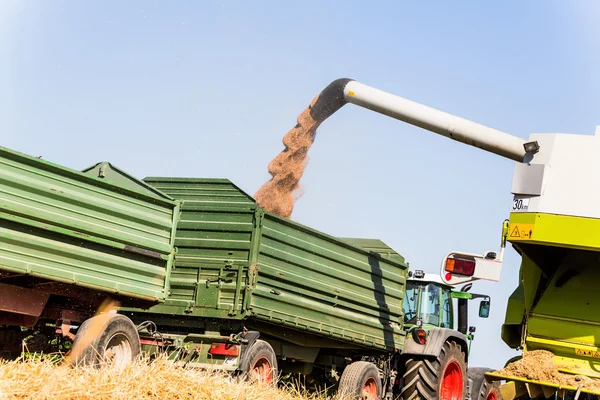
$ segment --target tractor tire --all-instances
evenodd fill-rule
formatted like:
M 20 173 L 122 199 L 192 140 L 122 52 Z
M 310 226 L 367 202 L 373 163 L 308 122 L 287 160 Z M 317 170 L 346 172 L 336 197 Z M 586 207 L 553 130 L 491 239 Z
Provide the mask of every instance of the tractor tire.
M 357 400 L 379 400 L 382 392 L 382 383 L 378 368 L 373 363 L 362 361 L 358 361 L 352 363 L 345 368 L 340 379 L 338 390 L 338 394 L 345 398 Z
M 123 367 L 134 361 L 142 353 L 138 331 L 132 321 L 124 315 L 116 314 L 101 314 L 88 319 L 82 323 L 77 332 L 70 355 L 70 362 L 77 366 L 92 366 L 97 368 L 105 364 L 110 363 L 119 367 Z
M 243 379 L 269 386 L 276 384 L 278 377 L 278 368 L 276 355 L 272 347 L 268 342 L 261 340 L 256 340 L 252 346 L 247 350 L 247 354 L 243 355 L 242 363 L 240 367 Z
M 467 373 L 468 378 L 471 379 L 472 385 L 470 389 L 470 396 L 471 400 L 485 400 L 488 392 L 492 384 L 485 379 L 485 372 L 492 372 L 495 370 L 488 368 L 468 368 Z
M 462 400 L 466 398 L 467 392 L 467 366 L 465 360 L 465 354 L 458 343 L 451 342 L 445 342 L 437 359 L 427 358 L 416 358 L 408 359 L 406 363 L 405 372 L 403 376 L 403 386 L 401 390 L 401 398 L 404 400 L 413 400 L 417 399 L 430 400 Z

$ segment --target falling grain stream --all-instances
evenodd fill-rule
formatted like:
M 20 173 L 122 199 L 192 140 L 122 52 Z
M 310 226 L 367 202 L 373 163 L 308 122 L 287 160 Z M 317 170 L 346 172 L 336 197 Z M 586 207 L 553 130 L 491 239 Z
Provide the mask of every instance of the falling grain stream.
M 290 217 L 293 211 L 300 180 L 304 172 L 308 160 L 307 154 L 314 141 L 317 128 L 321 124 L 312 118 L 310 111 L 317 100 L 317 95 L 311 103 L 299 116 L 297 120 L 297 125 L 284 136 L 283 141 L 285 149 L 269 163 L 268 169 L 272 179 L 264 184 L 256 193 L 254 197 L 260 206 L 273 213 L 286 218 Z

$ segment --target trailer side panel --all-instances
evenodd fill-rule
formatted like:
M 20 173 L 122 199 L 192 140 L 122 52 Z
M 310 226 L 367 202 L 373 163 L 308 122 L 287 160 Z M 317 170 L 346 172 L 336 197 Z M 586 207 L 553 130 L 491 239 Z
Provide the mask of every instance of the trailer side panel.
M 61 282 L 144 300 L 157 301 L 165 299 L 168 270 L 174 256 L 174 225 L 178 216 L 178 203 L 172 199 L 135 191 L 92 176 L 0 147 L 0 272 L 9 276 L 21 275 L 37 278 L 36 283 Z
M 266 212 L 261 229 L 260 250 L 258 261 L 258 282 L 252 296 L 252 312 L 258 319 L 369 347 L 388 350 L 401 349 L 404 338 L 402 308 L 407 270 L 406 263 L 388 260 L 375 253 L 370 253 L 341 240 Z

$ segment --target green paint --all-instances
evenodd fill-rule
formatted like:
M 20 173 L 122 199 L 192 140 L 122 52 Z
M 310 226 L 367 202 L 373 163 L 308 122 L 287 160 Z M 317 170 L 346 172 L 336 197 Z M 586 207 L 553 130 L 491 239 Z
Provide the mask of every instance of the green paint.
M 253 199 L 226 179 L 148 178 L 144 180 L 161 192 L 183 201 L 176 239 L 177 254 L 171 280 L 171 296 L 165 303 L 142 311 L 158 315 L 182 312 L 191 317 L 262 321 L 281 327 L 333 338 L 382 350 L 402 349 L 405 333 L 403 329 L 402 308 L 407 271 L 405 259 L 379 241 L 376 248 L 364 248 L 269 213 L 256 206 Z
M 470 300 L 473 298 L 472 294 L 468 292 L 456 291 L 452 291 L 451 293 L 451 297 L 457 299 L 463 299 Z
M 3 270 L 94 289 L 103 292 L 124 295 L 130 298 L 157 301 L 164 300 L 168 283 L 169 268 L 174 258 L 173 225 L 178 213 L 178 203 L 167 196 L 162 196 L 156 191 L 148 190 L 145 184 L 136 188 L 136 180 L 120 171 L 121 182 L 129 181 L 128 187 L 120 186 L 109 179 L 95 177 L 0 147 L 0 235 L 4 238 L 0 244 L 0 264 Z

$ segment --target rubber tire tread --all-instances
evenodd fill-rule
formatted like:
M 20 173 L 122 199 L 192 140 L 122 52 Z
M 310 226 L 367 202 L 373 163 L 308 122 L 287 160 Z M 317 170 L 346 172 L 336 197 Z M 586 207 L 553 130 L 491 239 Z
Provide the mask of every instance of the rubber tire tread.
M 271 364 L 271 366 L 273 373 L 273 378 L 272 383 L 275 384 L 279 376 L 278 371 L 277 357 L 271 345 L 267 341 L 257 339 L 247 351 L 248 353 L 244 355 L 240 369 L 242 373 L 242 378 L 245 380 L 251 380 L 250 370 L 259 359 L 263 357 L 267 358 Z
M 382 388 L 382 384 L 378 368 L 373 363 L 364 361 L 357 361 L 352 363 L 344 369 L 338 386 L 338 394 L 342 395 L 342 398 L 359 399 L 362 394 L 363 387 L 368 378 L 374 378 L 377 386 L 378 398 L 381 398 Z
M 473 367 L 475 368 L 468 368 L 467 375 L 472 381 L 473 386 L 470 389 L 471 400 L 484 400 L 487 398 L 487 394 L 491 385 L 485 378 L 484 376 L 486 372 L 493 372 L 493 369 L 487 368 Z
M 86 346 L 76 358 L 70 362 L 78 366 L 92 366 L 97 368 L 101 366 L 104 355 L 105 347 L 112 336 L 117 333 L 121 333 L 126 336 L 131 345 L 132 353 L 132 361 L 136 359 L 141 353 L 141 346 L 138 332 L 132 321 L 126 316 L 119 314 L 101 314 L 88 319 L 82 323 L 78 330 L 73 344 L 73 348 L 79 345 L 80 341 L 94 324 L 103 324 L 102 333 Z
M 403 377 L 403 387 L 401 388 L 400 397 L 403 400 L 413 400 L 417 399 L 430 400 L 439 400 L 439 394 L 444 368 L 450 360 L 455 360 L 461 368 L 463 375 L 463 400 L 466 396 L 467 392 L 467 366 L 465 360 L 465 354 L 460 345 L 454 342 L 445 342 L 441 349 L 440 354 L 436 359 L 428 358 L 411 358 L 407 360 Z
M 493 391 L 495 392 L 497 400 L 503 400 L 503 397 L 499 389 L 499 383 L 495 381 L 493 385 L 489 385 L 487 389 L 484 393 L 478 400 L 483 399 L 481 400 L 486 400 L 489 393 Z M 524 396 L 519 397 L 521 398 L 528 398 L 527 394 Z M 515 400 L 519 399 L 520 398 L 516 398 Z

